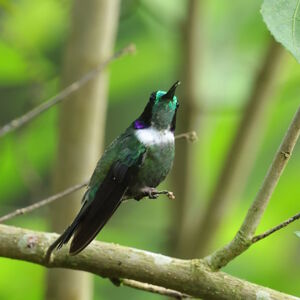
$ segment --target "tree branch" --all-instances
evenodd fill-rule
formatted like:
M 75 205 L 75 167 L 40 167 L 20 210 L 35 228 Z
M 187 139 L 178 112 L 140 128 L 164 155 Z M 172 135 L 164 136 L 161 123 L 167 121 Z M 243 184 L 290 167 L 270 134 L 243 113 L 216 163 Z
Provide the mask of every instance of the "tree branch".
M 88 184 L 88 181 L 86 181 L 82 183 L 71 187 L 66 189 L 63 191 L 44 199 L 33 204 L 16 210 L 8 214 L 1 217 L 0 218 L 0 223 L 4 222 L 5 221 L 14 217 L 28 213 L 43 206 L 50 204 L 50 203 L 66 196 L 73 193 L 78 190 L 84 187 Z
M 40 105 L 36 107 L 22 116 L 11 121 L 7 124 L 0 128 L 0 137 L 2 137 L 8 133 L 22 126 L 31 121 L 42 113 L 46 111 L 53 106 L 61 102 L 66 99 L 70 95 L 79 89 L 83 86 L 88 82 L 94 78 L 112 62 L 117 59 L 127 54 L 135 52 L 135 45 L 132 44 L 128 46 L 117 52 L 103 63 L 99 64 L 98 66 L 87 73 L 79 79 L 68 86 L 56 95 Z
M 201 110 L 202 100 L 199 94 L 199 81 L 202 75 L 201 61 L 202 55 L 203 11 L 203 1 L 195 0 L 184 1 L 186 10 L 185 18 L 179 27 L 181 35 L 181 41 L 180 45 L 181 55 L 180 75 L 182 82 L 181 94 L 180 95 L 184 102 L 177 117 L 177 128 L 183 132 L 201 128 L 199 125 L 200 118 L 199 113 Z M 187 232 L 189 232 L 190 222 L 190 217 L 193 198 L 195 187 L 192 175 L 196 169 L 195 162 L 195 156 L 203 157 L 189 144 L 185 143 L 176 144 L 176 152 L 173 170 L 170 177 L 171 181 L 171 190 L 173 190 L 176 196 L 181 201 L 176 201 L 175 205 L 172 205 L 171 236 L 169 247 L 172 251 L 172 255 L 183 257 L 188 257 L 186 254 L 190 247 L 186 241 Z M 200 170 L 197 168 L 197 176 L 201 177 Z M 191 136 L 192 140 L 195 137 Z
M 268 204 L 271 196 L 288 161 L 291 155 L 300 133 L 300 107 L 299 107 L 291 123 L 270 167 L 262 185 L 245 218 L 239 230 L 233 240 L 228 244 L 222 248 L 216 251 L 211 255 L 205 258 L 206 260 L 213 269 L 219 269 L 225 266 L 229 262 L 246 250 L 250 246 L 257 227 Z
M 143 283 L 135 280 L 127 279 L 123 279 L 121 282 L 122 285 L 137 289 L 165 296 L 180 300 L 183 299 L 187 299 L 191 298 L 189 295 L 181 293 L 177 291 L 158 286 L 152 285 L 153 284 Z
M 282 46 L 272 38 L 262 62 L 260 69 L 257 74 L 239 126 L 233 140 L 222 168 L 214 190 L 208 202 L 208 205 L 204 214 L 192 231 L 190 239 L 194 240 L 196 244 L 195 249 L 191 249 L 192 255 L 202 255 L 207 254 L 207 251 L 216 233 L 222 224 L 222 220 L 230 210 L 232 200 L 238 198 L 246 182 L 252 167 L 264 133 L 265 124 L 266 124 L 271 106 L 275 104 L 272 95 L 275 83 L 278 77 L 278 72 L 283 52 Z M 195 236 L 201 237 L 195 240 Z
M 277 231 L 287 226 L 293 222 L 299 219 L 300 219 L 300 213 L 297 214 L 284 221 L 278 225 L 268 230 L 261 234 L 257 235 L 252 238 L 252 243 L 255 243 L 267 237 Z
M 18 228 L 10 226 L 0 225 L 0 256 L 15 259 L 23 260 L 45 266 L 51 268 L 66 268 L 86 271 L 103 277 L 114 278 L 125 278 L 147 283 L 178 291 L 196 297 L 200 297 L 206 299 L 256 299 L 260 295 L 264 295 L 270 299 L 296 299 L 295 297 L 236 278 L 221 272 L 213 272 L 209 268 L 202 260 L 183 260 L 149 252 L 117 245 L 100 242 L 94 242 L 82 252 L 75 256 L 69 256 L 66 247 L 56 252 L 49 264 L 45 264 L 45 253 L 52 242 L 57 238 L 57 234 L 42 233 Z

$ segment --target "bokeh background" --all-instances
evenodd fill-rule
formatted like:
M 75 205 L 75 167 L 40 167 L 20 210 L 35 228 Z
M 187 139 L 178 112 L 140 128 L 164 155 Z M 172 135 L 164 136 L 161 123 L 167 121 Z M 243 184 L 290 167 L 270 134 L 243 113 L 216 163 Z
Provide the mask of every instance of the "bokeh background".
M 175 202 L 161 196 L 158 200 L 130 201 L 122 205 L 98 237 L 100 240 L 179 257 L 197 256 L 197 251 L 190 251 L 196 242 L 201 249 L 201 230 L 197 228 L 199 220 L 205 212 L 241 120 L 248 114 L 256 113 L 246 108 L 259 81 L 261 90 L 269 89 L 265 96 L 257 96 L 267 103 L 247 151 L 251 158 L 244 175 L 242 166 L 240 188 L 230 194 L 230 199 L 218 216 L 221 225 L 211 238 L 211 243 L 199 252 L 203 255 L 231 240 L 241 223 L 250 204 L 258 190 L 280 142 L 299 104 L 300 86 L 300 67 L 294 58 L 283 49 L 269 63 L 279 66 L 267 79 L 258 77 L 270 52 L 276 46 L 260 15 L 261 1 L 230 1 L 206 0 L 199 1 L 193 46 L 195 51 L 187 52 L 188 33 L 194 24 L 190 20 L 189 1 L 179 0 L 123 0 L 121 6 L 115 49 L 119 49 L 132 42 L 137 46 L 137 53 L 114 62 L 109 68 L 110 75 L 109 92 L 105 134 L 105 144 L 109 143 L 135 119 L 144 107 L 151 92 L 158 89 L 168 89 L 177 78 L 183 82 L 179 92 L 180 104 L 178 134 L 186 128 L 195 130 L 199 137 L 198 142 L 177 141 L 179 149 L 173 172 L 162 186 L 178 192 Z M 61 89 L 62 60 L 66 42 L 69 32 L 72 0 L 1 0 L 0 5 L 0 125 L 4 124 L 53 96 Z M 0 139 L 0 211 L 1 215 L 23 206 L 28 205 L 53 193 L 53 174 L 56 162 L 59 126 L 58 118 L 59 104 L 26 126 Z M 287 228 L 256 244 L 227 266 L 224 271 L 241 278 L 288 293 L 300 296 L 300 241 L 293 232 L 300 229 L 300 224 L 294 223 Z M 46 268 L 24 262 L 0 258 L 0 299 L 44 299 Z M 258 231 L 266 230 L 299 211 L 299 187 L 300 149 L 298 145 L 278 185 Z M 94 299 L 159 299 L 161 297 L 123 287 L 117 288 L 107 280 L 94 276 Z M 44 207 L 29 214 L 10 220 L 7 224 L 43 231 L 51 230 L 49 223 L 49 207 Z M 190 237 L 183 243 L 179 236 Z M 193 75 L 185 73 L 191 69 L 197 73 Z M 181 172 L 181 166 L 189 166 Z M 189 76 L 194 80 L 190 85 Z M 192 101 L 185 99 L 191 95 Z M 184 209 L 184 217 L 179 215 Z M 189 64 L 196 67 L 188 69 Z

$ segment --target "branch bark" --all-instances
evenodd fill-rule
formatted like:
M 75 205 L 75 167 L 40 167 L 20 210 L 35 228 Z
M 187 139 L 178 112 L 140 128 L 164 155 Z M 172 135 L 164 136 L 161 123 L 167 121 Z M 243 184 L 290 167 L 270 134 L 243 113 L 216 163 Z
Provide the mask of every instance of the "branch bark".
M 214 272 L 201 260 L 183 260 L 149 252 L 107 243 L 99 242 L 94 242 L 81 253 L 75 256 L 69 256 L 66 248 L 56 252 L 49 264 L 45 265 L 44 257 L 47 250 L 51 243 L 57 238 L 56 234 L 36 232 L 5 225 L 0 225 L 0 256 L 27 261 L 51 268 L 66 268 L 86 271 L 103 277 L 114 278 L 125 278 L 160 286 L 205 299 L 219 299 L 223 300 L 242 299 L 253 300 L 263 296 L 267 299 L 288 300 L 298 298 L 236 278 L 222 272 Z
M 268 204 L 272 194 L 286 165 L 292 153 L 300 133 L 300 107 L 299 107 L 294 117 L 278 150 L 261 187 L 248 212 L 239 230 L 233 240 L 228 244 L 222 248 L 216 251 L 211 255 L 205 258 L 206 260 L 213 269 L 219 269 L 225 266 L 229 262 L 246 250 L 252 244 L 252 239 L 259 224 L 263 214 Z
M 192 251 L 191 255 L 205 255 L 210 245 L 213 238 L 222 224 L 222 220 L 230 209 L 233 199 L 237 199 L 242 191 L 252 167 L 264 133 L 269 111 L 274 102 L 271 96 L 277 77 L 279 67 L 283 51 L 281 45 L 272 39 L 269 45 L 261 67 L 258 73 L 245 108 L 244 114 L 225 161 L 214 190 L 208 202 L 208 206 L 203 216 L 193 228 L 197 229 L 191 232 L 191 238 L 196 241 L 195 247 Z M 200 237 L 195 240 L 195 236 Z

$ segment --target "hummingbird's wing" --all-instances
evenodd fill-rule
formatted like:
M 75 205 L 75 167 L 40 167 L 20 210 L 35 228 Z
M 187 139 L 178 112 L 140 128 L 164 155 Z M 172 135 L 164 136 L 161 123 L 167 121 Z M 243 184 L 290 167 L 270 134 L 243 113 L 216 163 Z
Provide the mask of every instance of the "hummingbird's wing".
M 109 172 L 98 189 L 94 199 L 86 210 L 85 215 L 80 222 L 72 240 L 70 248 L 70 254 L 76 254 L 85 248 L 96 236 L 113 214 L 120 204 L 122 200 L 122 198 L 128 187 L 130 182 L 136 173 L 142 160 L 144 153 L 139 156 L 137 160 L 133 161 L 129 164 L 118 161 L 113 164 Z
M 131 151 L 127 148 L 123 149 L 122 153 L 118 156 L 118 160 L 114 161 L 111 165 L 106 175 L 100 185 L 91 187 L 87 192 L 89 194 L 87 198 L 92 200 L 85 201 L 80 211 L 74 221 L 54 243 L 51 247 L 53 249 L 57 247 L 59 250 L 74 234 L 70 248 L 70 254 L 75 255 L 81 251 L 91 242 L 106 223 L 121 203 L 122 198 L 130 183 L 137 173 L 143 161 L 146 150 L 144 147 L 139 147 L 138 151 L 135 149 Z

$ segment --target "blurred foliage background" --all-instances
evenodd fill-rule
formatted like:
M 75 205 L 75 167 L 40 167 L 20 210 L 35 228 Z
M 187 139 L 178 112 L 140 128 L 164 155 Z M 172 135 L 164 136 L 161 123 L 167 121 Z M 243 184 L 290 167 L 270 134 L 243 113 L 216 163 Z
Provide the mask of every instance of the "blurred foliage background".
M 254 80 L 271 38 L 259 12 L 261 1 L 212 1 L 202 1 L 201 55 L 200 74 L 198 81 L 201 127 L 193 129 L 199 134 L 201 142 L 192 144 L 196 171 L 192 178 L 196 184 L 193 195 L 193 206 L 197 206 L 200 215 L 207 199 L 211 193 L 244 109 L 244 105 L 252 89 Z M 106 134 L 106 145 L 119 134 L 141 112 L 151 92 L 158 89 L 167 89 L 174 80 L 181 79 L 181 68 L 185 61 L 182 52 L 182 26 L 187 14 L 186 0 L 127 0 L 122 3 L 116 50 L 132 42 L 136 44 L 137 54 L 114 62 L 110 67 L 110 87 Z M 0 0 L 0 122 L 1 126 L 60 91 L 61 60 L 69 24 L 71 1 L 67 0 Z M 0 215 L 12 210 L 32 203 L 52 193 L 52 176 L 57 148 L 58 106 L 53 108 L 22 129 L 8 135 L 0 141 Z M 295 59 L 286 52 L 272 97 L 272 109 L 268 112 L 270 116 L 263 125 L 266 130 L 245 189 L 235 200 L 214 240 L 211 249 L 221 246 L 233 237 L 260 185 L 286 129 L 299 103 L 300 81 L 300 69 Z M 288 293 L 300 296 L 299 274 L 300 260 L 300 240 L 292 233 L 300 228 L 299 223 L 294 223 L 287 228 L 256 244 L 226 267 L 225 271 L 238 277 Z M 176 221 L 172 212 L 174 203 L 163 197 L 156 201 L 129 201 L 120 208 L 97 239 L 166 254 L 172 253 L 172 227 Z M 43 299 L 45 284 L 45 268 L 24 262 L 0 258 L 0 299 L 37 299 Z M 298 201 L 300 194 L 299 185 L 300 149 L 298 145 L 292 158 L 282 177 L 258 231 L 266 230 L 299 211 Z M 144 293 L 124 287 L 116 288 L 107 280 L 95 276 L 94 299 L 118 299 L 128 297 L 132 299 L 159 299 L 159 296 Z M 8 224 L 39 230 L 47 230 L 49 226 L 47 219 L 48 208 L 43 208 L 30 214 L 10 220 Z M 197 214 L 192 214 L 190 218 L 191 224 L 197 223 Z M 181 98 L 181 107 L 185 106 L 185 99 Z

